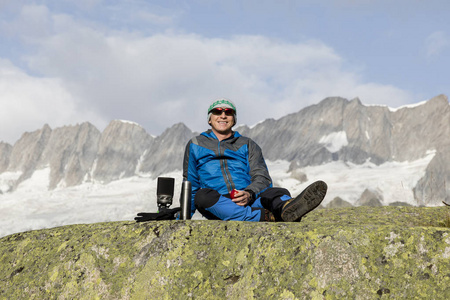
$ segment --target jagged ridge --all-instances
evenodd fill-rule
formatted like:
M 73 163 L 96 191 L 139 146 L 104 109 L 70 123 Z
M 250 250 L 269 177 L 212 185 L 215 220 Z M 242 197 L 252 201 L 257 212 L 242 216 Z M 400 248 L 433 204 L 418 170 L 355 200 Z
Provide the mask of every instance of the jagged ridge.
M 419 106 L 402 108 L 394 111 L 382 106 L 364 106 L 359 99 L 348 100 L 336 97 L 327 99 L 277 120 L 269 119 L 251 128 L 244 126 L 237 129 L 241 134 L 249 136 L 259 143 L 267 160 L 283 159 L 292 162 L 291 172 L 300 167 L 323 164 L 332 161 L 341 160 L 360 164 L 369 160 L 377 165 L 389 161 L 412 161 L 425 156 L 428 151 L 435 151 L 434 157 L 428 166 L 425 175 L 413 190 L 420 204 L 431 195 L 436 199 L 450 199 L 450 106 L 446 96 L 440 95 Z M 17 172 L 21 175 L 7 187 L 2 187 L 2 192 L 12 191 L 22 182 L 30 177 L 36 170 L 50 167 L 49 190 L 59 186 L 74 186 L 86 181 L 105 183 L 121 178 L 139 175 L 156 177 L 167 172 L 182 168 L 182 157 L 186 142 L 195 134 L 182 123 L 176 124 L 157 137 L 151 137 L 139 124 L 115 120 L 102 132 L 89 123 L 52 129 L 47 124 L 40 130 L 24 134 L 13 146 L 0 142 L 0 172 Z

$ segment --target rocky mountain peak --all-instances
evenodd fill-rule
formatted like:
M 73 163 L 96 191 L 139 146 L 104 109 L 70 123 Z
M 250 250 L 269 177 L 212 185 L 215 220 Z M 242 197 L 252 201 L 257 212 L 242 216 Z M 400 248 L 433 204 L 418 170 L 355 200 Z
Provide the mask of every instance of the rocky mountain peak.
M 187 141 L 195 135 L 188 127 L 182 123 L 177 123 L 163 132 L 160 136 L 155 139 L 155 143 L 151 145 L 142 158 L 139 168 L 139 173 L 150 173 L 156 178 L 159 174 L 175 170 L 181 170 L 184 152 Z
M 86 122 L 80 125 L 70 126 L 66 126 L 54 129 L 51 134 L 41 157 L 38 168 L 50 167 L 49 189 L 53 189 L 59 184 L 66 186 L 76 185 L 82 183 L 85 174 L 89 172 L 96 155 L 98 147 L 98 140 L 101 132 L 91 124 Z
M 136 168 L 141 157 L 145 150 L 151 146 L 153 139 L 142 127 L 135 123 L 118 120 L 114 120 L 107 126 L 101 135 L 99 143 L 97 156 L 93 172 L 94 179 L 100 181 L 105 182 L 124 177 L 134 176 Z
M 292 163 L 292 171 L 307 166 L 321 165 L 337 161 L 356 164 L 369 162 L 379 165 L 388 162 L 406 162 L 421 159 L 432 153 L 433 157 L 426 170 L 424 177 L 420 179 L 413 192 L 418 202 L 426 204 L 441 202 L 433 199 L 450 199 L 450 168 L 450 106 L 446 95 L 440 95 L 421 104 L 393 109 L 383 106 L 366 106 L 357 98 L 350 100 L 339 97 L 330 97 L 277 120 L 268 119 L 252 127 L 243 125 L 236 128 L 240 133 L 253 139 L 260 145 L 267 161 L 285 160 Z M 156 177 L 162 174 L 182 169 L 183 155 L 187 141 L 198 133 L 193 132 L 182 123 L 177 123 L 155 138 L 149 135 L 142 126 L 130 121 L 114 120 L 101 132 L 89 123 L 52 129 L 47 125 L 37 131 L 25 133 L 13 146 L 0 142 L 0 172 L 15 172 L 21 176 L 14 180 L 14 186 L 2 187 L 2 191 L 10 191 L 38 169 L 50 168 L 49 188 L 76 185 L 86 181 L 106 182 L 136 175 Z
M 15 186 L 32 175 L 38 164 L 42 154 L 49 139 L 52 131 L 49 125 L 45 124 L 42 129 L 29 133 L 24 133 L 20 139 L 15 143 L 10 153 L 9 161 L 7 171 L 16 172 L 21 172 L 21 175 L 15 184 Z

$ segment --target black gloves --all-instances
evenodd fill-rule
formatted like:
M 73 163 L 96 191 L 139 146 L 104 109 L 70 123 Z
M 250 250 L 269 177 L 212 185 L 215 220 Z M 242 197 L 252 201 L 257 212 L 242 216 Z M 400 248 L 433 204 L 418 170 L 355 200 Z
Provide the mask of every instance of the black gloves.
M 139 213 L 138 212 L 137 217 L 133 218 L 138 222 L 152 221 L 159 220 L 175 220 L 177 213 L 182 210 L 181 209 L 180 207 L 170 209 L 168 208 L 162 207 L 158 213 Z

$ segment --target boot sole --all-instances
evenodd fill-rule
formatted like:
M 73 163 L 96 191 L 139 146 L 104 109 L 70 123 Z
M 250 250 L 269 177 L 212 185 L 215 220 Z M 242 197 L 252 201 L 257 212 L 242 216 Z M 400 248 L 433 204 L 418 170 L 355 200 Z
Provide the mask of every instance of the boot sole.
M 281 214 L 282 219 L 287 222 L 293 222 L 301 219 L 305 215 L 320 205 L 324 198 L 326 194 L 327 190 L 327 184 L 322 181 L 316 181 L 310 185 L 298 196 L 284 208 Z

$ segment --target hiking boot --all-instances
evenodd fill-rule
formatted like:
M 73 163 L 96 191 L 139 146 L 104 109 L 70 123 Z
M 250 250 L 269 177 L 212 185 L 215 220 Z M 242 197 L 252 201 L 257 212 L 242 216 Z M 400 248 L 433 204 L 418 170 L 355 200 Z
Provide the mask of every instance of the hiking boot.
M 290 222 L 300 221 L 303 216 L 314 209 L 320 205 L 326 194 L 327 190 L 327 186 L 325 182 L 321 181 L 316 181 L 310 185 L 299 195 L 295 198 L 288 200 L 286 204 L 282 207 L 281 217 L 283 221 Z
M 265 220 L 263 221 L 268 222 L 276 222 L 276 219 L 273 213 L 267 209 L 265 209 Z

